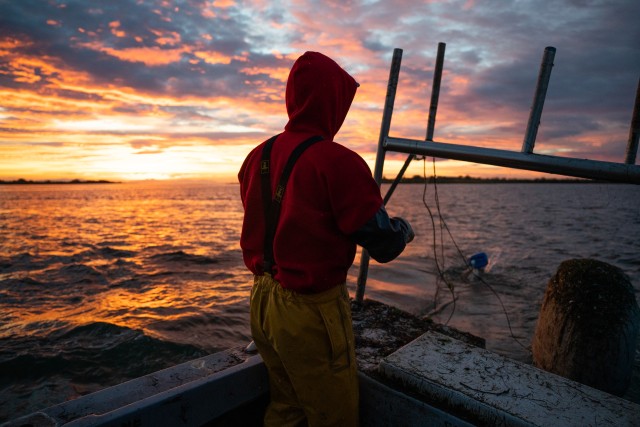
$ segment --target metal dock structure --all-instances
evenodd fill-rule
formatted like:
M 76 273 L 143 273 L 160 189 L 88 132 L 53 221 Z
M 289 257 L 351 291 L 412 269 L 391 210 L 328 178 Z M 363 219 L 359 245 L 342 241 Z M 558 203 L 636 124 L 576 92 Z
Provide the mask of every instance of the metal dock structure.
M 513 151 L 466 145 L 437 142 L 433 140 L 444 60 L 445 43 L 439 43 L 436 58 L 426 135 L 425 140 L 418 140 L 394 137 L 389 135 L 402 58 L 402 49 L 394 48 L 390 71 L 377 150 L 374 172 L 374 178 L 379 185 L 381 184 L 386 151 L 405 153 L 410 154 L 383 199 L 387 203 L 411 162 L 418 156 L 426 156 L 562 175 L 573 177 L 624 183 L 640 184 L 640 165 L 635 165 L 640 136 L 640 78 L 637 87 L 627 146 L 623 161 L 619 163 L 586 159 L 534 154 L 535 143 L 556 51 L 555 47 L 547 47 L 544 51 L 521 151 Z M 355 300 L 361 303 L 364 297 L 370 257 L 364 248 L 361 255 Z
M 361 425 L 369 427 L 396 426 L 451 426 L 468 427 L 475 425 L 515 426 L 527 427 L 557 425 L 637 426 L 640 405 L 490 352 L 436 332 L 430 331 L 380 360 L 375 377 L 359 372 Z M 4 423 L 1 427 L 37 426 L 42 427 L 74 426 L 79 427 L 167 426 L 220 427 L 235 425 L 262 425 L 262 415 L 268 400 L 268 380 L 266 368 L 259 355 L 250 355 L 238 347 L 178 365 L 50 407 Z M 439 45 L 426 141 L 418 141 L 388 137 L 402 50 L 394 50 L 374 175 L 380 185 L 386 150 L 411 153 L 384 199 L 386 204 L 412 159 L 419 154 L 579 177 L 640 184 L 640 166 L 634 166 L 640 132 L 640 83 L 624 164 L 532 154 L 555 49 L 546 48 L 522 151 L 517 152 L 433 142 L 433 135 L 444 53 L 444 43 Z M 369 259 L 363 249 L 357 296 L 362 301 Z

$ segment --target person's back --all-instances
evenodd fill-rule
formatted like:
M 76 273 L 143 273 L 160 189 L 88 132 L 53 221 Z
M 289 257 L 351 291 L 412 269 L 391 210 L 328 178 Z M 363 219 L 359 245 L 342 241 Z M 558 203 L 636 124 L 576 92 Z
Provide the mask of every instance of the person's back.
M 345 284 L 348 270 L 354 260 L 357 243 L 367 248 L 374 259 L 385 262 L 395 258 L 413 237 L 410 226 L 403 219 L 390 219 L 384 209 L 379 189 L 363 159 L 356 153 L 332 141 L 346 117 L 358 86 L 355 80 L 331 59 L 319 53 L 307 52 L 298 59 L 292 68 L 287 85 L 286 100 L 289 119 L 284 132 L 268 144 L 262 143 L 249 154 L 240 171 L 241 195 L 245 212 L 241 239 L 244 261 L 255 277 L 251 298 L 251 324 L 254 341 L 269 370 L 271 401 L 265 419 L 265 425 L 357 425 L 358 390 L 349 300 Z M 291 173 L 282 193 L 277 188 L 286 164 L 297 146 L 315 135 L 319 141 L 309 146 L 292 165 Z M 269 221 L 274 223 L 274 233 L 267 233 Z M 270 200 L 277 191 L 282 196 L 281 200 Z M 279 214 L 273 214 L 273 204 L 279 207 Z

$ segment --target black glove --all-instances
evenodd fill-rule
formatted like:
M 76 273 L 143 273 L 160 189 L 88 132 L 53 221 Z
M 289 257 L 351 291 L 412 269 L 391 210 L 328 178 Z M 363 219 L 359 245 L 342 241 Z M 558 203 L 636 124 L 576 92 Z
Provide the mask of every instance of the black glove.
M 391 219 L 398 221 L 398 224 L 401 228 L 403 232 L 404 236 L 405 243 L 409 243 L 414 239 L 415 235 L 415 234 L 411 226 L 408 221 L 400 217 L 395 217 Z

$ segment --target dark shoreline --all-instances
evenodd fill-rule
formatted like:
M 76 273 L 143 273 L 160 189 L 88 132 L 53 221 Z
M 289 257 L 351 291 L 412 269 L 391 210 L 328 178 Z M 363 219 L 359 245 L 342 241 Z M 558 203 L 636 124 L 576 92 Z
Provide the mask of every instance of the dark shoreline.
M 438 177 L 434 180 L 433 176 L 428 177 L 416 176 L 409 178 L 401 178 L 400 184 L 424 184 L 426 180 L 428 183 L 447 184 L 537 184 L 541 183 L 546 184 L 612 184 L 616 182 L 601 180 L 594 180 L 575 178 L 539 178 L 529 179 L 507 178 L 480 178 L 467 176 L 449 177 L 444 176 Z M 98 180 L 81 180 L 77 179 L 69 180 L 32 180 L 18 179 L 16 180 L 0 180 L 0 185 L 59 185 L 82 184 L 118 184 L 123 183 L 120 181 Z M 382 181 L 383 184 L 391 184 L 395 180 L 383 176 Z
M 38 185 L 61 184 L 116 184 L 121 183 L 116 181 L 100 180 L 80 180 L 76 179 L 68 181 L 47 180 L 43 181 L 36 181 L 32 180 L 18 179 L 19 180 L 5 181 L 0 179 L 0 185 Z

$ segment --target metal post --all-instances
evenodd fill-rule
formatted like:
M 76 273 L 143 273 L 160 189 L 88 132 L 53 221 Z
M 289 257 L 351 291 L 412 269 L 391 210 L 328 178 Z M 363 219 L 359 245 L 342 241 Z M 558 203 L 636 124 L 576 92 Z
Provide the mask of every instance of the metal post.
M 402 49 L 394 48 L 390 71 L 380 132 L 374 172 L 374 180 L 380 185 L 382 178 L 385 154 L 384 142 L 388 136 L 390 127 L 398 81 L 402 56 Z M 370 257 L 367 251 L 363 247 L 361 255 L 359 271 L 357 282 L 356 297 L 355 299 L 357 303 L 362 303 L 366 285 Z
M 381 182 L 385 156 L 384 140 L 388 136 L 391 122 L 400 70 L 403 49 L 395 48 L 393 54 L 384 108 L 379 137 L 374 174 L 374 178 L 379 186 Z
M 521 152 L 531 154 L 533 150 L 541 117 L 542 111 L 551 73 L 554 57 L 557 50 L 553 47 L 546 47 L 543 55 L 533 101 Z
M 639 78 L 636 94 L 629 135 L 627 149 L 626 148 L 625 164 L 635 164 L 638 148 L 640 136 L 640 80 Z
M 435 125 L 435 120 L 439 96 L 446 43 L 439 42 L 434 72 L 428 121 L 426 140 L 430 142 L 433 138 Z M 384 198 L 384 204 L 386 205 L 401 180 L 409 165 L 415 158 L 415 154 L 410 154 L 407 158 L 401 169 L 388 190 Z
M 433 81 L 427 129 L 426 138 L 427 141 L 432 141 L 434 134 L 436 116 L 439 98 L 440 89 L 446 43 L 439 42 L 438 48 Z
M 411 162 L 415 158 L 415 154 L 410 154 L 405 161 L 398 174 L 392 183 L 390 187 L 385 195 L 382 203 L 386 206 L 397 186 L 398 185 Z

